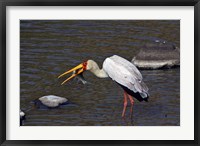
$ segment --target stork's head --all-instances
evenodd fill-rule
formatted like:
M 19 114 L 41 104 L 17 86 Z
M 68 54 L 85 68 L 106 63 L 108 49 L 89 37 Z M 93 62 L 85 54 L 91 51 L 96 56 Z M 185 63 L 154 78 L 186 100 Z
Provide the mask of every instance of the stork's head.
M 61 85 L 65 83 L 71 79 L 77 76 L 77 75 L 81 75 L 81 77 L 84 81 L 82 74 L 85 70 L 89 70 L 90 66 L 90 61 L 89 60 L 82 63 L 71 69 L 70 70 L 65 72 L 59 76 L 57 77 L 59 78 L 67 74 L 72 73 L 73 73 L 71 76 L 64 81 L 63 81 Z

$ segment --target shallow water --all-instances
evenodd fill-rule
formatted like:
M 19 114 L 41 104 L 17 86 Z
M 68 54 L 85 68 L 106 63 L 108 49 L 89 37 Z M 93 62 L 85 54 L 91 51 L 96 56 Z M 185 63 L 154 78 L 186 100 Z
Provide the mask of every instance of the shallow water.
M 180 69 L 160 70 L 141 70 L 145 82 L 149 88 L 150 97 L 149 102 L 141 102 L 135 101 L 133 109 L 133 118 L 129 118 L 130 112 L 130 104 L 126 113 L 126 118 L 122 120 L 121 115 L 123 107 L 123 90 L 115 83 L 110 79 L 99 79 L 89 72 L 85 72 L 84 75 L 89 84 L 84 85 L 77 82 L 77 80 L 71 80 L 64 85 L 60 85 L 65 78 L 57 79 L 58 75 L 86 60 L 93 59 L 101 66 L 106 57 L 116 54 L 130 60 L 136 55 L 142 45 L 159 40 L 165 40 L 179 47 L 180 31 L 180 25 L 179 21 L 95 21 L 81 21 L 77 20 L 75 21 L 69 20 L 63 21 L 39 21 L 21 20 L 20 25 L 20 108 L 27 114 L 24 126 L 90 126 L 119 126 L 123 125 L 132 126 L 175 126 L 180 125 Z M 51 94 L 68 98 L 70 103 L 54 109 L 35 108 L 33 101 L 42 96 Z

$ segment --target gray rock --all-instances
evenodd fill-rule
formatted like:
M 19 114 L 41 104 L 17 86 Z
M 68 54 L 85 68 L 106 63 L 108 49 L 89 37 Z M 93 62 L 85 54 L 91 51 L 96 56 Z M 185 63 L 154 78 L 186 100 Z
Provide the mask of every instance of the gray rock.
M 155 43 L 153 44 L 149 44 L 142 47 L 138 54 L 132 59 L 132 63 L 141 69 L 156 69 L 167 68 L 171 68 L 180 66 L 180 49 L 174 45 L 173 44 L 163 43 Z
M 24 112 L 20 109 L 20 114 L 19 112 L 20 116 L 20 126 L 22 126 L 25 119 L 25 115 L 26 116 Z
M 67 99 L 66 98 L 53 95 L 45 95 L 47 96 L 40 97 L 38 100 L 43 104 L 48 107 L 55 108 L 53 107 L 58 107 L 58 106 L 67 102 L 69 100 Z
M 21 110 L 20 111 L 20 118 L 24 118 L 25 117 L 25 113 Z

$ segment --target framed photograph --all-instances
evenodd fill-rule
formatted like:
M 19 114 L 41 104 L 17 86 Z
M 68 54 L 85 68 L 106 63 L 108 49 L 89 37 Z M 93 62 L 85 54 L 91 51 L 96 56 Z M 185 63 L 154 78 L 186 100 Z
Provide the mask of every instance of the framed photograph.
M 95 144 L 104 145 L 109 144 L 122 145 L 147 145 L 151 144 L 168 145 L 199 145 L 199 125 L 198 74 L 199 24 L 199 12 L 200 2 L 188 0 L 182 1 L 174 0 L 152 1 L 127 0 L 123 1 L 93 1 L 89 0 L 57 1 L 52 0 L 36 1 L 5 0 L 0 2 L 1 16 L 1 81 L 1 119 L 1 145 L 82 145 Z

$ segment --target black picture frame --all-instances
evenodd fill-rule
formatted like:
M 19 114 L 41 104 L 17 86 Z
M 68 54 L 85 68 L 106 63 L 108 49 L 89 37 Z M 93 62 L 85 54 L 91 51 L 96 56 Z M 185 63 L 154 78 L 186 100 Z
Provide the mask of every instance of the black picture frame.
M 180 146 L 185 145 L 190 146 L 199 145 L 200 141 L 199 130 L 199 116 L 200 110 L 199 106 L 200 104 L 198 87 L 199 83 L 199 76 L 198 78 L 200 59 L 197 57 L 200 56 L 199 52 L 200 32 L 199 28 L 200 24 L 200 4 L 199 0 L 122 0 L 124 1 L 118 0 L 84 0 L 4 0 L 0 0 L 0 7 L 1 10 L 0 15 L 0 25 L 1 29 L 0 41 L 1 46 L 0 53 L 0 64 L 1 62 L 0 68 L 1 70 L 0 83 L 1 86 L 0 91 L 0 141 L 1 145 L 13 145 L 11 146 L 17 145 L 21 146 L 22 145 L 92 145 L 96 144 L 101 145 L 109 145 L 107 144 L 116 145 L 159 145 L 163 146 L 168 145 L 173 145 Z M 78 141 L 70 140 L 61 140 L 63 141 L 54 140 L 50 141 L 46 140 L 7 140 L 6 137 L 6 77 L 6 6 L 194 6 L 194 30 L 195 28 L 194 37 L 194 42 L 195 46 L 194 51 L 194 78 L 195 76 L 194 83 L 194 92 L 195 96 L 194 103 L 194 118 L 195 116 L 194 123 L 195 126 L 194 131 L 194 140 L 142 140 L 144 141 L 138 140 L 127 140 L 125 141 L 121 140 L 117 141 L 107 140 L 96 140 L 98 141 L 90 140 L 76 140 Z

